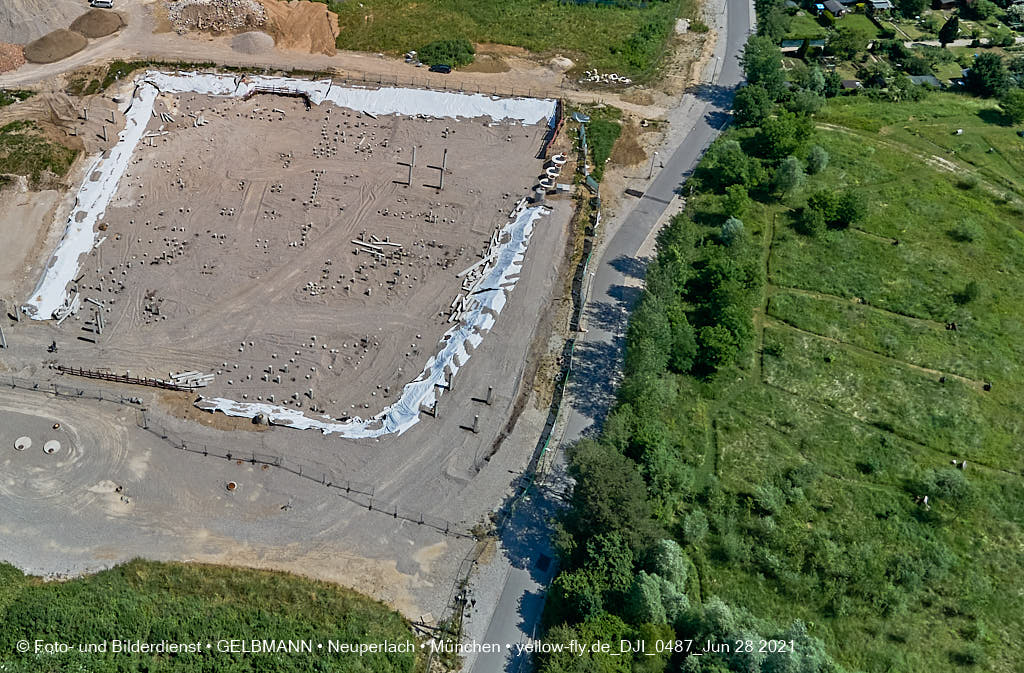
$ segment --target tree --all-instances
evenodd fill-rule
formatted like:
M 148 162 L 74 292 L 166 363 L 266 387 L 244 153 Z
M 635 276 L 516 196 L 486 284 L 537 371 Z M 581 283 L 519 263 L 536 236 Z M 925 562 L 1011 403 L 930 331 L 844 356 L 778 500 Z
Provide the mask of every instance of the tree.
M 663 624 L 668 620 L 662 600 L 661 583 L 660 578 L 641 570 L 637 575 L 626 597 L 625 604 L 625 616 L 629 622 L 636 624 L 644 623 Z
M 826 82 L 825 74 L 820 67 L 816 66 L 803 68 L 797 71 L 795 79 L 798 88 L 808 90 L 818 94 L 823 94 L 825 90 Z
M 827 45 L 829 52 L 842 59 L 851 59 L 858 53 L 866 49 L 871 36 L 864 27 L 844 25 L 836 29 L 829 40 Z
M 730 139 L 718 142 L 711 147 L 705 160 L 702 164 L 700 172 L 704 179 L 712 181 L 722 188 L 736 184 L 742 185 L 748 189 L 754 187 L 760 182 L 762 175 L 762 170 L 759 162 L 745 153 L 738 142 Z
M 825 101 L 823 97 L 817 93 L 808 89 L 798 89 L 790 94 L 785 104 L 786 108 L 791 111 L 800 114 L 812 115 L 820 111 L 823 106 Z
M 897 0 L 897 7 L 900 13 L 906 18 L 912 19 L 922 14 L 928 5 L 928 0 Z
M 791 23 L 791 18 L 785 11 L 779 3 L 776 6 L 764 13 L 758 13 L 757 17 L 758 29 L 758 34 L 767 37 L 777 44 L 784 38 L 789 31 Z
M 836 202 L 834 220 L 829 223 L 835 226 L 839 226 L 845 228 L 853 225 L 863 220 L 867 213 L 867 204 L 855 194 L 851 192 L 846 192 L 838 198 Z
M 816 236 L 822 233 L 826 229 L 826 224 L 824 216 L 820 210 L 805 206 L 799 212 L 795 222 L 795 227 L 799 233 L 809 236 Z
M 778 160 L 789 155 L 797 153 L 802 145 L 810 136 L 813 131 L 813 124 L 808 117 L 784 110 L 774 117 L 767 119 L 762 125 L 755 139 L 761 155 L 771 160 Z
M 955 40 L 959 33 L 959 19 L 958 15 L 954 14 L 944 24 L 939 31 L 938 36 L 941 45 L 944 47 Z
M 733 105 L 735 123 L 739 126 L 758 126 L 771 114 L 774 108 L 773 98 L 763 86 L 757 85 L 749 85 L 740 89 L 735 95 Z
M 990 0 L 974 0 L 974 2 L 967 5 L 971 16 L 982 21 L 989 19 L 998 11 L 998 7 Z
M 740 184 L 736 184 L 726 187 L 723 202 L 723 209 L 726 215 L 738 218 L 742 217 L 751 203 L 747 188 Z
M 735 217 L 729 217 L 722 226 L 719 237 L 724 244 L 730 246 L 741 240 L 744 234 L 744 226 L 742 221 Z
M 967 88 L 977 95 L 988 97 L 998 97 L 1004 95 L 1009 88 L 1010 82 L 1009 74 L 1001 57 L 998 53 L 990 52 L 983 52 L 974 57 L 974 61 L 967 74 L 966 83 Z
M 698 342 L 700 358 L 705 367 L 711 371 L 715 371 L 731 363 L 739 355 L 740 345 L 735 335 L 722 325 L 710 325 L 701 328 L 698 333 Z
M 782 55 L 779 46 L 771 38 L 755 35 L 748 38 L 741 57 L 741 62 L 748 83 L 762 86 L 774 100 L 778 98 L 785 90 L 785 74 L 782 69 Z
M 1021 124 L 1024 120 L 1024 90 L 1017 88 L 1012 88 L 1003 97 L 1000 103 L 1000 106 L 1005 116 L 1014 124 Z
M 1024 23 L 1024 4 L 1014 4 L 1007 8 L 1007 17 L 1010 23 Z
M 689 561 L 678 543 L 670 539 L 662 539 L 653 546 L 650 556 L 650 566 L 653 572 L 667 581 L 678 590 L 683 591 L 689 571 Z
M 772 183 L 773 187 L 778 194 L 787 194 L 799 186 L 804 178 L 804 172 L 799 160 L 794 156 L 791 155 L 786 157 L 778 167 L 774 173 Z
M 634 462 L 611 448 L 591 440 L 582 440 L 572 450 L 570 472 L 575 481 L 571 498 L 571 509 L 566 522 L 567 530 L 580 542 L 598 533 L 620 532 L 623 539 L 634 550 L 645 548 L 648 540 L 660 538 L 647 501 L 647 488 Z
M 814 145 L 809 149 L 807 160 L 807 172 L 812 175 L 819 174 L 827 168 L 829 161 L 829 154 L 824 148 L 819 145 Z
M 829 71 L 825 73 L 825 84 L 823 92 L 826 98 L 833 98 L 839 95 L 842 89 L 842 78 L 836 71 Z
M 709 527 L 707 518 L 703 511 L 698 508 L 687 514 L 683 521 L 683 537 L 687 544 L 696 545 L 700 543 L 706 535 Z

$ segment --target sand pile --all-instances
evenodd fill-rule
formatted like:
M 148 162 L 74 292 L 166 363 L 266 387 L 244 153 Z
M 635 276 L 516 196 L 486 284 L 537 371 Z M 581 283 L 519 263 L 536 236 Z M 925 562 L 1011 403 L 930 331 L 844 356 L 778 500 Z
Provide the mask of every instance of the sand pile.
M 23 49 L 20 45 L 6 44 L 0 43 L 0 73 L 16 69 L 25 63 Z
M 24 45 L 58 29 L 65 28 L 82 13 L 85 3 L 81 0 L 0 0 L 0 43 L 10 43 Z
M 87 40 L 82 34 L 65 29 L 58 29 L 25 46 L 24 53 L 26 60 L 32 63 L 51 63 L 68 57 L 83 49 L 87 44 Z
M 268 51 L 274 48 L 275 43 L 273 37 L 263 32 L 257 31 L 242 33 L 233 38 L 231 44 L 232 49 L 241 53 L 250 54 L 260 54 Z
M 217 32 L 230 31 L 246 28 L 257 28 L 263 26 L 267 18 L 267 14 L 262 5 L 256 0 L 171 0 L 166 3 L 169 19 L 179 35 L 192 30 Z
M 336 39 L 339 32 L 337 15 L 327 10 L 324 4 L 302 0 L 291 2 L 284 2 L 280 0 L 260 0 L 266 10 L 267 24 L 264 29 L 273 36 L 278 47 L 313 53 L 322 53 L 328 55 L 336 55 Z
M 76 19 L 70 26 L 70 30 L 77 32 L 88 38 L 97 38 L 106 36 L 115 32 L 125 25 L 123 18 L 116 12 L 100 9 L 92 9 Z

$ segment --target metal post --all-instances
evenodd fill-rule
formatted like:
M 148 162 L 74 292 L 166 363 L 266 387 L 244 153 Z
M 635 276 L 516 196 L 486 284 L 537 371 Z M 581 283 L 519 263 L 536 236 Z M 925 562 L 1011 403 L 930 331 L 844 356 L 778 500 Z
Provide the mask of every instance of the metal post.
M 4 348 L 5 349 L 7 348 L 7 344 L 2 330 L 2 327 L 0 327 L 0 348 Z
M 443 156 L 441 168 L 440 172 L 439 189 L 443 191 L 444 183 L 444 178 L 446 170 L 447 155 L 447 151 L 446 147 L 443 151 Z

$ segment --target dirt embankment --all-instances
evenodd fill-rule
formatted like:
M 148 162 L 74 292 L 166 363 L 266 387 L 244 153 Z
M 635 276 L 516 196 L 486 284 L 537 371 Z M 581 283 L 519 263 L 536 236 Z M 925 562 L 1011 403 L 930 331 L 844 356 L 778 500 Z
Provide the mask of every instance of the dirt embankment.
M 280 0 L 260 0 L 266 10 L 267 20 L 262 29 L 274 37 L 277 47 L 332 56 L 336 54 L 336 40 L 339 32 L 337 15 L 327 9 L 324 4 L 300 0 L 293 2 L 284 2 Z

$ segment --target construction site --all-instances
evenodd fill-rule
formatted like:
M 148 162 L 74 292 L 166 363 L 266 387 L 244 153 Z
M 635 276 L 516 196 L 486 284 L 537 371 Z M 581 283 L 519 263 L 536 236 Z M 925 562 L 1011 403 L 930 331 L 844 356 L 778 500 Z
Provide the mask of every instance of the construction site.
M 574 205 L 559 177 L 569 158 L 550 149 L 561 106 L 555 101 L 423 90 L 351 87 L 328 81 L 154 71 L 140 74 L 107 97 L 88 97 L 63 126 L 87 148 L 70 177 L 78 186 L 39 209 L 16 211 L 49 233 L 16 247 L 18 273 L 3 290 L 3 375 L 0 410 L 5 482 L 0 497 L 17 522 L 5 530 L 12 562 L 42 575 L 77 574 L 136 556 L 213 561 L 294 570 L 347 584 L 395 605 L 412 618 L 444 612 L 461 560 L 476 547 L 475 534 L 510 490 L 509 474 L 528 463 L 545 414 L 530 408 L 514 431 L 532 384 L 534 341 L 548 346 L 543 325 L 564 285 L 568 222 Z M 504 440 L 510 431 L 531 438 L 514 450 Z

